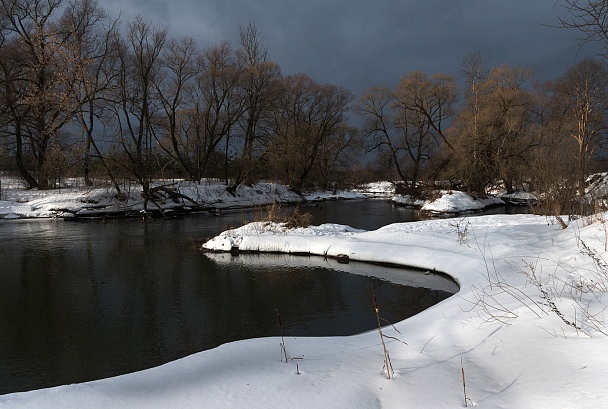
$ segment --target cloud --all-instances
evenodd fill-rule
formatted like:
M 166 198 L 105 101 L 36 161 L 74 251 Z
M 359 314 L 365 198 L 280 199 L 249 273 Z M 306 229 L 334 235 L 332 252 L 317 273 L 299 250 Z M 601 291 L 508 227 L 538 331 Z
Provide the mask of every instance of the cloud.
M 164 0 L 99 0 L 112 12 L 121 9 L 125 16 L 139 14 L 169 26 L 171 35 L 178 37 L 187 35 L 195 38 L 201 47 L 207 47 L 225 40 L 238 44 L 238 26 L 251 22 L 255 23 L 269 51 L 270 58 L 278 62 L 286 74 L 305 72 L 318 81 L 334 83 L 348 88 L 358 94 L 371 85 L 395 85 L 402 76 L 417 69 L 431 74 L 437 72 L 457 75 L 462 60 L 470 52 L 481 52 L 490 67 L 505 64 L 515 67 L 522 66 L 532 69 L 538 79 L 548 80 L 560 75 L 580 57 L 592 55 L 594 50 L 585 50 L 577 55 L 575 33 L 547 26 L 557 23 L 557 15 L 565 11 L 551 2 L 523 0 L 500 1 L 496 0 L 381 0 L 374 2 L 366 0 L 281 0 L 230 0 L 218 1 L 183 0 L 179 2 Z

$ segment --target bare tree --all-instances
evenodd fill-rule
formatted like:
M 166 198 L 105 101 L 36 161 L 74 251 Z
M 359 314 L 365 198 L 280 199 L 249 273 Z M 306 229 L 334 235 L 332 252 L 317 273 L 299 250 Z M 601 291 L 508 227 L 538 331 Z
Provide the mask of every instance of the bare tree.
M 251 183 L 259 158 L 262 154 L 263 138 L 268 136 L 268 124 L 271 118 L 271 114 L 278 97 L 277 89 L 280 89 L 281 73 L 278 64 L 268 60 L 267 49 L 261 44 L 260 35 L 254 24 L 250 24 L 239 29 L 241 49 L 236 54 L 241 61 L 242 71 L 240 84 L 245 100 L 242 117 L 239 122 L 240 134 L 240 145 L 237 149 L 238 161 L 238 169 L 233 182 L 228 190 L 233 191 L 243 182 Z
M 196 78 L 195 85 L 192 91 L 192 105 L 185 114 L 182 131 L 184 140 L 189 144 L 194 168 L 194 180 L 199 180 L 206 175 L 212 160 L 217 154 L 219 146 L 224 146 L 227 151 L 229 144 L 228 139 L 243 111 L 244 99 L 239 85 L 240 77 L 242 71 L 230 45 L 224 42 L 205 51 L 198 61 L 200 71 Z
M 588 170 L 588 165 L 594 154 L 596 148 L 605 142 L 608 132 L 608 66 L 605 62 L 594 59 L 585 59 L 568 70 L 558 81 L 555 87 L 555 102 L 560 108 L 562 123 L 562 132 L 576 141 L 577 149 L 574 155 L 577 163 L 577 178 L 578 192 L 581 197 L 585 194 L 585 181 Z
M 22 61 L 27 57 L 16 39 L 10 39 L 3 42 L 0 52 L 0 93 L 2 112 L 1 121 L 1 135 L 6 141 L 6 146 L 9 151 L 14 153 L 17 168 L 29 187 L 37 186 L 37 181 L 31 173 L 26 159 L 28 150 L 26 136 L 26 120 L 30 107 L 22 102 L 21 89 L 27 71 Z
M 360 97 L 354 109 L 357 114 L 364 117 L 364 121 L 363 134 L 366 138 L 366 142 L 368 153 L 377 149 L 381 151 L 388 151 L 397 172 L 402 181 L 408 183 L 408 178 L 406 174 L 406 169 L 401 158 L 402 145 L 394 134 L 394 118 L 393 107 L 394 95 L 392 90 L 387 87 L 378 87 L 372 86 Z
M 479 94 L 479 83 L 486 79 L 489 71 L 485 66 L 482 55 L 479 51 L 474 53 L 469 53 L 464 59 L 461 65 L 460 70 L 461 75 L 465 81 L 465 89 L 464 96 L 468 99 Z
M 396 128 L 400 130 L 411 165 L 411 179 L 412 187 L 416 186 L 421 168 L 424 163 L 430 160 L 441 143 L 452 149 L 451 145 L 444 134 L 443 127 L 444 122 L 453 116 L 454 112 L 453 106 L 458 95 L 455 78 L 442 74 L 436 74 L 430 78 L 422 72 L 414 72 L 401 79 L 397 88 L 395 96 L 394 108 L 397 112 L 395 123 Z
M 480 84 L 487 79 L 489 71 L 485 66 L 481 53 L 477 52 L 468 54 L 463 61 L 460 68 L 461 77 L 465 80 L 465 88 L 464 95 L 467 108 L 470 112 L 470 119 L 472 127 L 471 131 L 476 136 L 479 132 L 480 95 Z
M 70 49 L 74 54 L 74 58 L 81 62 L 77 67 L 79 71 L 72 91 L 80 107 L 77 113 L 77 118 L 85 138 L 83 166 L 85 185 L 92 186 L 91 165 L 93 156 L 100 161 L 119 196 L 121 191 L 113 170 L 104 156 L 96 138 L 98 131 L 99 124 L 103 124 L 107 119 L 107 100 L 117 77 L 115 44 L 118 40 L 118 19 L 110 19 L 104 9 L 100 7 L 97 0 L 82 0 L 68 5 L 61 21 L 63 29 L 72 33 L 70 41 Z
M 430 160 L 439 146 L 443 144 L 451 149 L 451 144 L 444 133 L 443 125 L 454 113 L 453 107 L 458 93 L 454 77 L 439 74 L 429 77 L 421 72 L 413 72 L 402 78 L 395 91 L 385 88 L 372 87 L 360 98 L 355 110 L 365 118 L 364 133 L 368 140 L 368 150 L 383 148 L 387 149 L 393 158 L 395 167 L 403 182 L 415 188 L 423 165 Z
M 531 156 L 528 166 L 529 181 L 535 191 L 543 193 L 534 209 L 535 213 L 552 216 L 558 221 L 564 229 L 567 225 L 561 217 L 577 213 L 581 209 L 577 204 L 577 161 L 572 152 L 576 152 L 577 147 L 574 139 L 564 135 L 565 119 L 562 105 L 554 93 L 555 84 L 549 83 L 535 85 L 535 95 L 537 99 L 537 122 L 531 131 L 535 133 L 539 144 L 536 154 Z
M 17 165 L 30 188 L 45 188 L 51 186 L 52 178 L 48 164 L 48 149 L 50 145 L 65 126 L 72 121 L 79 107 L 78 102 L 71 97 L 71 90 L 77 80 L 79 62 L 67 47 L 72 31 L 63 31 L 57 17 L 63 4 L 63 0 L 0 0 L 0 21 L 3 25 L 4 39 L 10 41 L 14 51 L 4 56 L 11 57 L 19 56 L 21 67 L 20 75 L 11 78 L 16 82 L 10 85 L 11 91 L 18 94 L 18 106 L 14 105 L 11 110 L 13 119 L 9 129 L 15 139 Z M 27 168 L 24 157 L 26 145 L 34 159 L 34 174 Z
M 162 117 L 160 121 L 162 133 L 159 144 L 177 163 L 184 178 L 190 180 L 195 179 L 195 172 L 188 157 L 187 146 L 183 143 L 180 137 L 181 126 L 180 121 L 182 116 L 180 113 L 190 108 L 192 104 L 191 96 L 195 78 L 200 72 L 200 68 L 197 63 L 198 51 L 195 41 L 189 37 L 185 37 L 180 40 L 170 40 L 165 49 L 161 64 L 164 74 L 156 78 L 155 87 L 162 106 Z
M 579 41 L 580 47 L 590 44 L 595 43 L 603 50 L 602 57 L 607 59 L 608 55 L 608 3 L 604 0 L 563 0 L 563 6 L 567 11 L 571 18 L 559 18 L 561 27 L 576 30 L 582 33 L 582 37 Z
M 318 158 L 320 148 L 325 140 L 331 137 L 345 121 L 345 113 L 348 105 L 353 99 L 352 93 L 346 89 L 335 85 L 325 85 L 317 83 L 305 74 L 285 77 L 280 99 L 275 111 L 273 126 L 274 135 L 268 154 L 268 158 L 294 191 L 299 192 L 304 186 Z
M 529 129 L 534 122 L 536 109 L 535 100 L 530 92 L 526 91 L 522 86 L 532 77 L 526 69 L 514 69 L 504 66 L 492 68 L 485 80 L 478 82 L 475 93 L 470 93 L 465 106 L 461 109 L 451 130 L 451 137 L 455 148 L 452 169 L 456 173 L 456 177 L 463 181 L 471 192 L 484 196 L 487 188 L 497 181 L 502 181 L 508 192 L 512 192 L 514 182 L 521 182 L 523 169 L 533 149 L 539 144 Z
M 327 138 L 320 145 L 316 169 L 321 188 L 326 189 L 329 187 L 331 182 L 340 183 L 344 181 L 349 175 L 354 167 L 361 165 L 360 160 L 364 151 L 363 141 L 361 133 L 358 128 L 351 127 L 343 123 Z
M 155 149 L 154 122 L 153 118 L 159 108 L 158 97 L 155 93 L 154 84 L 160 74 L 160 57 L 166 41 L 167 30 L 153 25 L 145 21 L 142 17 L 138 16 L 128 23 L 126 31 L 126 41 L 117 45 L 117 49 L 120 66 L 117 81 L 117 91 L 114 118 L 116 122 L 119 144 L 126 160 L 121 164 L 135 181 L 141 185 L 144 202 L 144 209 L 147 209 L 148 202 L 152 197 L 150 187 L 153 168 L 153 153 Z

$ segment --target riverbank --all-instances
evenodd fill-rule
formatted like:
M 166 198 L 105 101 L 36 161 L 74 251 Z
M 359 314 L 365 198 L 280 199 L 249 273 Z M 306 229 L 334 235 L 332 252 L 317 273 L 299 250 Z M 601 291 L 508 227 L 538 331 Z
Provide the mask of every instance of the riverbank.
M 115 189 L 107 187 L 90 188 L 74 183 L 60 189 L 44 191 L 23 189 L 18 186 L 3 189 L 3 201 L 0 201 L 0 218 L 9 219 L 34 218 L 58 218 L 69 219 L 99 217 L 130 217 L 147 215 L 166 216 L 199 212 L 210 212 L 215 213 L 248 207 L 262 206 L 274 203 L 283 204 L 297 204 L 305 200 L 302 196 L 295 193 L 285 186 L 269 183 L 258 183 L 251 186 L 240 186 L 233 194 L 227 191 L 225 184 L 214 182 L 197 183 L 182 181 L 161 181 L 155 181 L 151 189 L 153 195 L 145 205 L 141 192 L 141 187 L 134 185 L 121 190 L 122 195 L 118 195 Z
M 302 196 L 290 190 L 287 186 L 271 183 L 260 182 L 250 186 L 242 185 L 233 193 L 229 192 L 224 183 L 209 181 L 197 183 L 180 180 L 160 180 L 153 183 L 152 188 L 153 197 L 145 205 L 141 192 L 141 188 L 135 184 L 124 188 L 119 196 L 114 188 L 106 187 L 86 188 L 79 179 L 65 181 L 62 189 L 46 190 L 25 190 L 18 180 L 3 178 L 1 186 L 0 219 L 58 218 L 63 219 L 109 218 L 124 217 L 166 217 L 203 212 L 215 214 L 247 208 L 261 207 L 273 204 L 290 205 L 331 200 L 344 200 L 374 198 L 383 198 L 398 206 L 408 206 L 418 208 L 423 215 L 454 215 L 481 210 L 488 207 L 505 204 L 504 200 L 494 197 L 476 199 L 460 191 L 438 191 L 435 199 L 424 202 L 394 194 L 394 185 L 389 182 L 371 183 L 352 190 L 334 190 L 305 192 Z
M 2 408 L 99 408 L 114 407 L 139 408 L 189 408 L 200 407 L 251 408 L 285 407 L 380 408 L 422 407 L 441 408 L 465 406 L 461 371 L 465 370 L 468 405 L 483 408 L 528 407 L 541 408 L 608 407 L 608 392 L 604 386 L 608 376 L 607 336 L 603 335 L 607 300 L 603 285 L 607 284 L 592 256 L 606 257 L 605 216 L 576 221 L 563 231 L 549 218 L 530 215 L 468 217 L 464 220 L 446 219 L 389 225 L 374 231 L 365 232 L 334 225 L 288 230 L 273 224 L 252 224 L 225 232 L 205 245 L 213 249 L 227 240 L 240 247 L 262 251 L 305 252 L 327 256 L 348 255 L 351 260 L 381 261 L 450 273 L 460 284 L 461 292 L 419 314 L 384 330 L 391 338 L 385 339 L 394 372 L 390 381 L 383 367 L 383 352 L 378 331 L 347 337 L 309 338 L 262 338 L 230 343 L 149 370 L 103 380 L 36 391 L 0 396 Z M 280 362 L 280 343 L 284 341 L 288 356 L 296 359 Z M 378 300 L 381 315 L 383 301 Z
M 241 185 L 232 193 L 227 190 L 224 182 L 208 180 L 198 183 L 179 180 L 157 180 L 152 185 L 153 196 L 149 201 L 145 209 L 140 187 L 136 184 L 123 187 L 121 200 L 114 189 L 109 187 L 86 187 L 81 179 L 70 179 L 63 181 L 61 188 L 52 190 L 26 190 L 18 178 L 0 175 L 0 219 L 47 218 L 61 218 L 66 219 L 112 217 L 139 217 L 146 214 L 154 216 L 168 216 L 200 212 L 220 213 L 239 209 L 278 204 L 289 205 L 330 200 L 377 198 L 390 200 L 394 205 L 415 208 L 424 216 L 453 216 L 464 215 L 497 206 L 510 205 L 531 206 L 537 203 L 537 195 L 530 192 L 517 192 L 509 194 L 504 191 L 494 191 L 490 197 L 476 198 L 461 191 L 451 190 L 437 190 L 430 198 L 423 200 L 395 193 L 395 183 L 385 181 L 363 184 L 350 190 L 334 190 L 306 192 L 301 195 L 290 190 L 287 186 L 264 182 L 257 183 L 251 186 Z M 587 203 L 603 203 L 608 195 L 608 173 L 591 174 L 587 180 L 586 196 L 582 200 Z

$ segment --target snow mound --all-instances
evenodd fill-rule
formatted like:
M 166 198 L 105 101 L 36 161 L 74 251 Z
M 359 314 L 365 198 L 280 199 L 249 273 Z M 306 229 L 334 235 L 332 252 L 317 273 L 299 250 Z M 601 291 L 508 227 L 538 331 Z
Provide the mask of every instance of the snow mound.
M 504 204 L 504 201 L 495 197 L 489 197 L 482 199 L 476 199 L 461 191 L 441 191 L 441 197 L 429 203 L 424 204 L 421 209 L 423 212 L 438 213 L 457 213 L 481 210 L 488 206 Z
M 328 223 L 317 226 L 304 227 L 298 228 L 290 228 L 286 227 L 285 223 L 267 222 L 252 222 L 241 227 L 223 232 L 219 235 L 204 243 L 202 247 L 204 250 L 224 252 L 230 251 L 234 248 L 247 251 L 263 251 L 259 247 L 253 248 L 242 246 L 244 238 L 249 237 L 272 237 L 278 235 L 298 237 L 306 237 L 310 236 L 319 237 L 332 237 L 355 234 L 363 232 L 366 230 L 355 229 L 349 226 Z M 277 249 L 273 249 L 268 251 L 277 251 Z M 283 251 L 289 253 L 289 250 Z

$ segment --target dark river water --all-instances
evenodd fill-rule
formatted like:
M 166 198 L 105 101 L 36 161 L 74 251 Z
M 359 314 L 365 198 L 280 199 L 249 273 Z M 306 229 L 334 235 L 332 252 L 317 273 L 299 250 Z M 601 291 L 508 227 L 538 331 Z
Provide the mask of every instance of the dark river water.
M 255 212 L 237 212 L 222 216 L 192 216 L 180 219 L 145 222 L 130 220 L 116 222 L 0 221 L 0 394 L 93 380 L 148 368 L 232 341 L 248 338 L 279 335 L 275 312 L 280 311 L 284 328 L 295 336 L 349 335 L 372 330 L 376 324 L 371 292 L 373 286 L 385 319 L 396 323 L 448 297 L 458 289 L 454 283 L 442 276 L 356 263 L 344 265 L 317 257 L 293 257 L 281 255 L 243 255 L 239 256 L 203 254 L 200 250 L 200 243 L 226 229 L 239 226 L 255 217 Z M 304 209 L 313 214 L 315 224 L 332 222 L 373 230 L 385 224 L 415 219 L 415 213 L 378 200 L 348 202 L 328 202 Z

